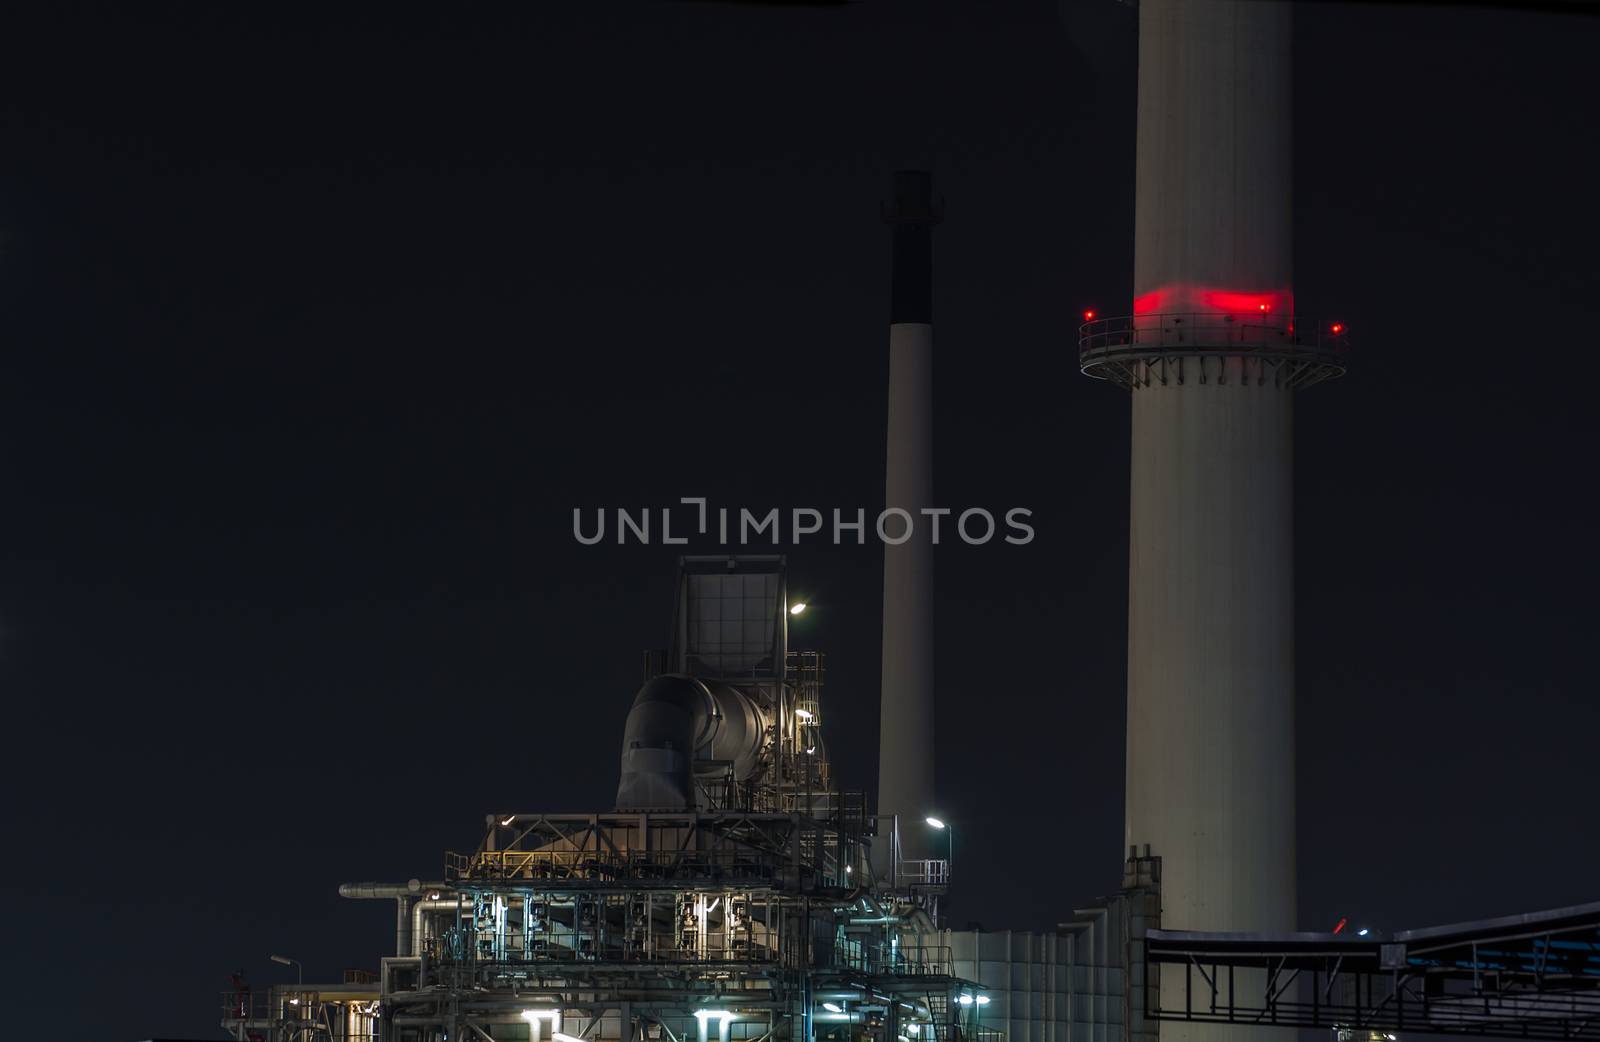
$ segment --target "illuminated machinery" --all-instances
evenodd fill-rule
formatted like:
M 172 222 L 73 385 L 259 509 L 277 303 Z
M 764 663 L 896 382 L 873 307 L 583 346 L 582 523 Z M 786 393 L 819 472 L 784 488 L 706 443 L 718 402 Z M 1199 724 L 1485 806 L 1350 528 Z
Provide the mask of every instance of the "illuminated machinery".
M 789 616 L 782 557 L 683 558 L 670 649 L 646 654 L 646 679 L 627 718 L 616 810 L 592 814 L 503 813 L 491 815 L 475 852 L 448 855 L 441 881 L 345 884 L 346 897 L 396 901 L 395 954 L 382 959 L 369 1038 L 395 1042 L 489 1039 L 714 1042 L 827 1039 L 890 1042 L 954 1042 L 974 1037 L 988 997 L 954 975 L 938 929 L 936 902 L 949 868 L 916 871 L 914 884 L 882 883 L 870 860 L 876 825 L 861 794 L 833 788 L 821 735 L 822 654 L 787 649 Z M 335 1016 L 280 1025 L 260 1020 L 253 1027 L 264 1042 L 300 1037 L 357 1038 Z M 236 1018 L 223 1025 L 242 1040 L 246 1026 Z M 305 1023 L 331 1024 L 320 1036 Z

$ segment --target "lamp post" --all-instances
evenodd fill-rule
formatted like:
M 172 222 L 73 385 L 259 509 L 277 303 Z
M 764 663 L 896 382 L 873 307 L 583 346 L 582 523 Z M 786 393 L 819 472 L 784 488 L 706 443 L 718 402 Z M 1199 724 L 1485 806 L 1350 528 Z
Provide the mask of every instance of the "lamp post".
M 300 961 L 280 955 L 274 954 L 269 956 L 272 962 L 287 966 L 292 965 L 297 968 L 297 987 L 303 987 L 303 966 Z

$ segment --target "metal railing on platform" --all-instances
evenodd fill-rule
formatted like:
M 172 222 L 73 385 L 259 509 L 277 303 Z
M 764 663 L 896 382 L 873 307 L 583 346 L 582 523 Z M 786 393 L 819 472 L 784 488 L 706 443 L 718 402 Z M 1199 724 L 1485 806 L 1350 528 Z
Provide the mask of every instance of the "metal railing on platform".
M 902 884 L 914 886 L 948 886 L 950 881 L 950 861 L 946 859 L 914 859 L 899 861 L 899 880 Z
M 1242 359 L 1250 361 L 1255 380 L 1237 382 L 1264 382 L 1269 371 L 1276 386 L 1298 388 L 1341 375 L 1346 370 L 1345 357 L 1349 347 L 1348 331 L 1342 323 L 1259 314 L 1195 313 L 1165 313 L 1092 320 L 1079 327 L 1079 357 L 1082 373 L 1127 387 L 1144 387 L 1153 382 L 1169 384 L 1169 368 L 1177 366 L 1170 378 L 1181 384 L 1186 382 L 1183 361 L 1188 357 L 1202 360 L 1193 377 L 1197 383 L 1209 382 L 1206 370 L 1209 359 Z
M 1212 313 L 1190 312 L 1124 316 L 1090 321 L 1079 326 L 1079 350 L 1085 358 L 1100 350 L 1130 347 L 1151 350 L 1163 350 L 1210 347 L 1255 350 L 1288 347 L 1340 353 L 1348 348 L 1348 332 L 1343 324 L 1291 317 L 1279 318 L 1253 313 Z
M 835 951 L 833 963 L 836 967 L 864 973 L 897 976 L 954 977 L 954 961 L 950 946 L 920 946 L 872 945 L 861 947 L 841 947 Z
M 766 857 L 752 851 L 723 850 L 711 851 L 629 851 L 620 853 L 552 848 L 525 850 L 480 851 L 470 855 L 451 852 L 445 854 L 445 875 L 447 879 L 531 879 L 617 881 L 715 878 L 721 881 L 763 881 L 772 879 L 781 870 L 784 858 L 777 854 Z

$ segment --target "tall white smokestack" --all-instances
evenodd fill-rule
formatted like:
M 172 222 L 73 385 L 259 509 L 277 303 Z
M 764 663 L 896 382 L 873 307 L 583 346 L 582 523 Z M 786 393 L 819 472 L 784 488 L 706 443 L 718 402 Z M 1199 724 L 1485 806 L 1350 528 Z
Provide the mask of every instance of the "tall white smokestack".
M 1132 388 L 1132 422 L 1126 844 L 1162 857 L 1162 927 L 1182 930 L 1278 931 L 1296 925 L 1292 410 L 1294 389 L 1342 371 L 1335 337 L 1315 323 L 1295 321 L 1292 276 L 1290 4 L 1255 0 L 1140 0 L 1134 304 L 1132 318 L 1088 322 L 1081 342 L 1084 371 Z M 1239 1029 L 1164 1022 L 1163 1040 L 1221 1040 Z M 1241 975 L 1234 985 L 1259 997 L 1265 980 Z M 1183 992 L 1182 969 L 1162 985 Z M 1288 1030 L 1261 1039 L 1294 1037 Z
M 932 228 L 943 216 L 932 195 L 930 173 L 903 170 L 895 175 L 893 202 L 883 210 L 893 235 L 889 352 L 886 507 L 903 509 L 916 523 L 910 541 L 885 547 L 882 647 L 879 814 L 899 817 L 902 857 L 923 858 L 930 843 L 924 818 L 935 810 L 932 544 L 923 507 L 932 507 Z M 889 861 L 889 844 L 881 842 L 875 847 L 875 870 L 885 878 L 894 870 Z M 891 539 L 902 535 L 901 518 L 891 518 L 884 524 Z

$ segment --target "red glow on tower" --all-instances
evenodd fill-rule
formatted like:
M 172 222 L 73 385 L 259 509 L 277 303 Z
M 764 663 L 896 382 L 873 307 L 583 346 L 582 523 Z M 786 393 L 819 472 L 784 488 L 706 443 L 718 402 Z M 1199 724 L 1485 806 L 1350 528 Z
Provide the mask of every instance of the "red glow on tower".
M 1088 309 L 1084 311 L 1084 318 L 1085 322 L 1092 322 L 1096 316 L 1096 311 L 1092 309 Z
M 1344 329 L 1343 324 L 1337 322 L 1332 324 L 1331 331 L 1334 335 L 1338 335 L 1342 333 Z
M 1205 310 L 1231 314 L 1251 314 L 1263 315 L 1274 312 L 1293 311 L 1287 305 L 1289 298 L 1288 293 L 1253 292 L 1219 289 L 1203 289 L 1197 296 Z
M 1346 926 L 1348 921 L 1347 917 L 1341 917 L 1332 932 L 1335 934 L 1341 933 Z
M 1133 315 L 1155 314 L 1161 312 L 1163 299 L 1159 292 L 1148 293 L 1135 298 L 1133 305 Z
M 1264 316 L 1293 316 L 1293 298 L 1291 290 L 1251 291 L 1185 284 L 1171 284 L 1140 294 L 1133 302 L 1134 316 L 1165 314 L 1177 315 L 1200 314 L 1252 316 L 1258 319 Z

